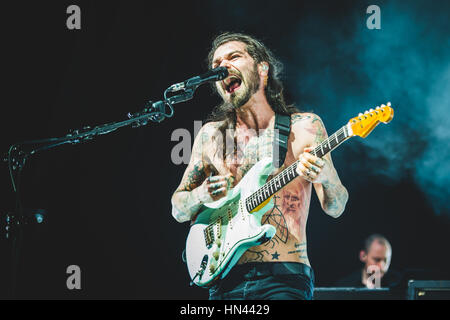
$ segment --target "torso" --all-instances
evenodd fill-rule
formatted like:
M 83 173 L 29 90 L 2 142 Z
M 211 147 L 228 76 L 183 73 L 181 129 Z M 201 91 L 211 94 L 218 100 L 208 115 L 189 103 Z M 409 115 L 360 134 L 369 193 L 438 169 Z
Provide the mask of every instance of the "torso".
M 299 262 L 310 265 L 307 254 L 306 231 L 306 225 L 311 195 L 311 183 L 301 178 L 297 178 L 273 196 L 275 207 L 262 217 L 262 224 L 270 224 L 276 227 L 276 234 L 271 240 L 261 245 L 250 248 L 239 260 L 238 264 L 250 262 L 273 262 L 282 261 Z M 220 175 L 233 174 L 235 186 L 253 165 L 264 157 L 272 157 L 274 120 L 272 120 L 268 128 L 260 131 L 259 135 L 250 130 L 241 130 L 238 135 L 240 139 L 242 148 L 235 153 L 233 160 L 224 161 L 222 153 L 212 146 L 207 148 L 207 153 L 212 165 L 211 170 Z M 307 141 L 302 142 L 302 137 L 297 137 L 291 129 L 288 145 L 288 150 L 284 164 L 274 175 L 297 160 L 299 155 L 307 145 Z

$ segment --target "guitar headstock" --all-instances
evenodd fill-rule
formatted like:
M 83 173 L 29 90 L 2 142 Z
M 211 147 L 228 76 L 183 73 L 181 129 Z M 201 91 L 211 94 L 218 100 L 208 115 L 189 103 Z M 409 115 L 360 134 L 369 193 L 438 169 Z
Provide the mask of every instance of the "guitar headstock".
M 388 123 L 392 120 L 394 115 L 394 111 L 391 107 L 391 103 L 389 102 L 385 106 L 384 104 L 380 107 L 376 107 L 376 109 L 371 109 L 363 114 L 361 113 L 356 117 L 349 120 L 349 126 L 351 127 L 353 135 L 357 135 L 363 138 L 367 137 L 377 125 L 381 122 Z

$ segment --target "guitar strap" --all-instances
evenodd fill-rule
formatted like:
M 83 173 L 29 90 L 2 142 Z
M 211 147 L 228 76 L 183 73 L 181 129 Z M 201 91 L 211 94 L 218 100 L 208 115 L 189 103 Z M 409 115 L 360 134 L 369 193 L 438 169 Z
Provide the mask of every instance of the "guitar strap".
M 288 147 L 288 140 L 290 132 L 291 124 L 291 117 L 287 115 L 283 115 L 276 113 L 275 116 L 274 134 L 273 153 L 273 164 L 276 169 L 282 166 L 285 160 L 286 155 Z

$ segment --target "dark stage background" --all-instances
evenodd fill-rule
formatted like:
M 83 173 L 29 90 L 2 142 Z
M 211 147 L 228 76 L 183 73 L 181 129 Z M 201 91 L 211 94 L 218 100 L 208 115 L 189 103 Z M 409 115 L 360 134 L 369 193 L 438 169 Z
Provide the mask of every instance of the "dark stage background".
M 5 152 L 12 143 L 33 139 L 63 136 L 71 129 L 126 119 L 127 112 L 141 110 L 147 100 L 160 100 L 165 87 L 206 71 L 205 59 L 213 36 L 222 31 L 243 31 L 262 39 L 285 64 L 284 81 L 289 102 L 295 102 L 302 110 L 313 111 L 321 116 L 330 134 L 360 112 L 391 100 L 395 111 L 394 120 L 388 125 L 381 125 L 366 139 L 354 138 L 333 153 L 334 163 L 351 196 L 345 212 L 337 221 L 323 214 L 314 193 L 307 228 L 310 260 L 315 271 L 317 286 L 330 286 L 339 278 L 360 267 L 358 253 L 365 237 L 375 232 L 384 234 L 393 245 L 392 269 L 416 269 L 428 272 L 433 279 L 449 279 L 450 262 L 448 248 L 450 238 L 449 181 L 449 134 L 450 50 L 448 13 L 449 1 L 223 1 L 75 1 L 36 1 L 2 4 L 2 66 L 1 153 Z M 31 157 L 21 177 L 24 207 L 48 209 L 48 217 L 41 226 L 27 230 L 18 270 L 17 298 L 116 298 L 195 299 L 208 297 L 205 290 L 189 286 L 188 272 L 180 257 L 188 231 L 188 224 L 178 224 L 171 216 L 170 196 L 180 181 L 185 165 L 175 165 L 171 158 L 172 149 L 180 142 L 170 140 L 175 128 L 185 128 L 193 135 L 195 120 L 203 120 L 219 100 L 206 85 L 197 90 L 193 100 L 175 106 L 175 116 L 159 124 L 151 124 L 136 129 L 126 128 L 84 144 L 62 147 Z M 9 298 L 10 274 L 10 242 L 1 239 L 0 297 Z M 14 210 L 14 198 L 6 165 L 2 163 L 0 170 L 0 213 Z M 70 265 L 79 265 L 82 273 L 82 289 L 69 291 L 66 286 L 66 268 Z M 366 8 L 373 3 L 381 7 L 381 30 L 368 30 Z M 81 7 L 81 30 L 68 30 L 66 9 L 71 3 Z

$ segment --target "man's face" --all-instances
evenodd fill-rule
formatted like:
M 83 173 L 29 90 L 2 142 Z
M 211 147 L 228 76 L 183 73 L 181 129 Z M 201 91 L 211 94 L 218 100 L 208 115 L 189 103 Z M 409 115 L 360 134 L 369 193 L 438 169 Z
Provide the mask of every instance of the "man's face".
M 298 191 L 298 193 L 293 190 L 283 190 L 282 193 L 282 205 L 283 213 L 286 214 L 292 213 L 293 214 L 299 211 L 300 207 L 301 201 L 300 193 Z
M 217 90 L 224 101 L 232 104 L 234 108 L 239 108 L 248 102 L 252 95 L 258 91 L 260 83 L 260 78 L 258 72 L 257 66 L 253 58 L 247 53 L 245 44 L 237 41 L 231 41 L 219 46 L 216 50 L 213 57 L 212 68 L 215 68 L 221 66 L 227 67 L 229 74 L 227 78 L 222 81 L 216 83 Z
M 363 254 L 361 259 L 364 263 L 365 261 L 365 265 L 366 271 L 369 266 L 376 266 L 380 271 L 383 276 L 388 270 L 391 258 L 391 254 L 385 244 L 377 240 L 374 240 L 371 245 L 367 253 Z

